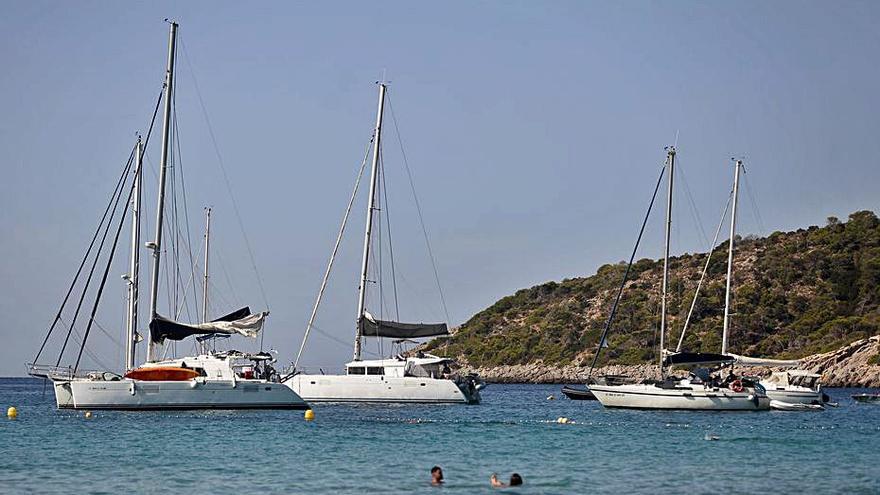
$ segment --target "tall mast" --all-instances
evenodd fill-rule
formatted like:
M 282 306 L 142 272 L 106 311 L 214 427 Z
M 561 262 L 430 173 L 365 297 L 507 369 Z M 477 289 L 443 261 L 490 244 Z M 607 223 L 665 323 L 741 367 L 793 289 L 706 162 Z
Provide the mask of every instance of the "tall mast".
M 152 250 L 153 257 L 150 296 L 150 322 L 157 316 L 158 288 L 160 269 L 161 242 L 163 226 L 163 215 L 165 195 L 166 171 L 168 167 L 168 159 L 170 147 L 170 137 L 171 111 L 173 96 L 174 69 L 176 38 L 178 24 L 172 21 L 170 24 L 168 58 L 165 79 L 165 96 L 163 116 L 162 145 L 160 168 L 156 229 L 154 240 L 148 245 Z M 155 345 L 151 337 L 148 344 L 147 360 L 152 362 L 155 358 Z
M 136 163 L 132 204 L 132 228 L 130 266 L 128 277 L 128 305 L 125 364 L 125 372 L 134 368 L 135 354 L 135 337 L 137 329 L 139 274 L 140 224 L 142 167 L 143 151 L 143 144 L 139 135 L 136 146 Z
M 727 354 L 728 348 L 731 290 L 732 286 L 733 264 L 734 242 L 736 224 L 736 220 L 738 193 L 738 187 L 740 171 L 742 167 L 742 160 L 735 160 L 735 169 L 731 217 L 729 246 L 728 253 L 728 260 L 726 288 L 724 316 L 721 354 Z
M 378 178 L 378 166 L 380 154 L 381 133 L 386 87 L 385 82 L 379 82 L 379 99 L 373 147 L 371 170 L 371 176 L 365 233 L 361 274 L 359 288 L 356 335 L 354 351 L 354 360 L 361 360 L 361 321 L 364 316 L 366 288 L 368 272 L 369 254 L 370 249 L 374 208 Z
M 667 323 L 666 318 L 668 275 L 668 266 L 670 247 L 671 219 L 672 215 L 674 172 L 674 167 L 676 151 L 674 146 L 667 147 L 667 162 L 668 186 L 666 216 L 664 258 L 662 284 L 661 309 L 660 346 L 660 362 L 661 368 L 663 363 L 665 347 L 665 339 Z
M 210 229 L 211 215 L 212 207 L 205 207 L 206 215 L 205 244 L 204 248 L 205 250 L 204 270 L 203 313 L 202 322 L 208 322 L 208 299 L 209 277 L 209 265 Z

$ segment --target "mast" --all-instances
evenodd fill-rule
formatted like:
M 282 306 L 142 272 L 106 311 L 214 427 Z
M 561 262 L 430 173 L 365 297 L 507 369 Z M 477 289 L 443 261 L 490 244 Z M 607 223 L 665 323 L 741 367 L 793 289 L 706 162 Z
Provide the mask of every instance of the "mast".
M 674 166 L 676 151 L 674 146 L 669 146 L 667 150 L 668 186 L 666 216 L 664 258 L 662 284 L 661 309 L 660 346 L 660 364 L 662 368 L 664 356 L 666 328 L 667 324 L 666 317 L 668 277 L 670 244 L 671 222 L 673 198 L 674 170 Z
M 143 146 L 140 136 L 138 136 L 136 147 L 136 163 L 132 204 L 132 227 L 130 267 L 128 277 L 128 305 L 125 364 L 125 372 L 131 370 L 134 366 L 136 347 L 135 337 L 137 330 L 139 275 L 140 218 L 141 202 L 141 190 Z
M 735 236 L 739 177 L 742 166 L 742 160 L 735 160 L 735 169 L 732 206 L 728 255 L 728 260 L 726 288 L 724 316 L 721 354 L 727 354 L 728 348 L 729 325 L 730 315 L 730 306 L 733 270 L 734 236 Z
M 165 195 L 166 171 L 168 167 L 168 159 L 170 147 L 170 137 L 171 111 L 173 96 L 174 69 L 176 38 L 178 23 L 170 22 L 168 57 L 165 79 L 165 96 L 163 116 L 162 143 L 159 183 L 156 229 L 154 240 L 147 245 L 152 251 L 153 261 L 152 265 L 150 299 L 150 322 L 157 317 L 158 287 L 160 272 L 160 265 L 161 243 L 163 224 L 163 215 Z M 155 358 L 155 345 L 151 337 L 148 344 L 147 360 L 152 362 Z
M 206 215 L 205 244 L 204 280 L 203 305 L 203 313 L 202 322 L 208 322 L 208 298 L 209 276 L 209 264 L 210 230 L 211 214 L 212 208 L 210 207 L 205 207 Z
M 379 82 L 379 99 L 373 147 L 369 196 L 365 231 L 362 266 L 359 288 L 358 305 L 356 325 L 356 334 L 354 352 L 354 361 L 361 360 L 361 321 L 364 316 L 365 308 L 365 300 L 369 258 L 372 231 L 373 215 L 378 177 L 378 166 L 380 153 L 381 133 L 385 94 L 387 88 L 385 82 Z

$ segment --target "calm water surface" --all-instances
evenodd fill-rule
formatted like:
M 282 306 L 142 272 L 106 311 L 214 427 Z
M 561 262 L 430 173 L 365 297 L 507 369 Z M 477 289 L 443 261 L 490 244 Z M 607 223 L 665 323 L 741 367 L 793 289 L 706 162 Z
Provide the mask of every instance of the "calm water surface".
M 0 421 L 0 493 L 324 493 L 499 493 L 487 485 L 493 471 L 505 480 L 518 471 L 527 482 L 516 493 L 880 493 L 880 405 L 858 405 L 848 398 L 859 389 L 833 389 L 828 392 L 841 406 L 820 412 L 661 412 L 605 410 L 596 402 L 570 401 L 559 393 L 559 386 L 525 385 L 492 385 L 483 391 L 483 404 L 477 406 L 365 405 L 318 405 L 315 422 L 305 422 L 297 411 L 96 412 L 89 421 L 79 412 L 55 410 L 51 388 L 44 395 L 42 382 L 29 379 L 0 379 L 0 407 L 17 406 L 20 418 Z M 442 489 L 429 486 L 429 468 L 436 464 L 443 467 L 448 482 Z M 575 424 L 556 424 L 561 415 L 573 419 Z M 707 432 L 720 437 L 718 441 L 705 441 Z

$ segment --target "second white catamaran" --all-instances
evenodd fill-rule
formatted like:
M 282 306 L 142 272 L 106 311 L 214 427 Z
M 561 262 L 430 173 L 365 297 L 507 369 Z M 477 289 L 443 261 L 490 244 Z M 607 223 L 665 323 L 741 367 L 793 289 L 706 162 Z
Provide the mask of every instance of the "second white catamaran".
M 304 374 L 297 368 L 315 319 L 366 163 L 365 158 L 347 209 L 298 354 L 291 371 L 283 381 L 307 402 L 376 402 L 399 403 L 451 403 L 474 404 L 480 401 L 479 389 L 484 385 L 475 375 L 460 375 L 455 372 L 456 364 L 453 360 L 419 352 L 414 355 L 405 355 L 402 351 L 403 344 L 413 339 L 448 335 L 447 323 L 404 323 L 376 318 L 366 310 L 368 271 L 371 265 L 371 252 L 375 214 L 379 209 L 377 202 L 379 186 L 382 127 L 387 85 L 379 82 L 379 100 L 376 124 L 373 135 L 371 173 L 361 272 L 360 276 L 353 360 L 345 365 L 345 374 Z M 391 357 L 372 360 L 362 360 L 363 342 L 366 337 L 395 339 Z

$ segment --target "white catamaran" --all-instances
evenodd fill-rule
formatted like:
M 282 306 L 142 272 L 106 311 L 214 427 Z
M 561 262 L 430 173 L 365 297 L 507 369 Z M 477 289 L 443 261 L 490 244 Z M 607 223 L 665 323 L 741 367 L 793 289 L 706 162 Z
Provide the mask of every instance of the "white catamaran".
M 376 402 L 399 403 L 453 403 L 474 404 L 480 401 L 479 389 L 484 385 L 475 375 L 461 376 L 455 372 L 456 364 L 453 360 L 420 352 L 415 355 L 392 352 L 392 357 L 383 359 L 362 360 L 362 344 L 366 337 L 397 339 L 392 349 L 400 349 L 404 343 L 416 338 L 434 337 L 448 334 L 447 324 L 404 323 L 376 318 L 366 310 L 366 296 L 373 238 L 374 215 L 377 210 L 377 191 L 380 172 L 380 157 L 383 117 L 387 87 L 385 83 L 379 83 L 379 100 L 376 123 L 372 143 L 371 177 L 359 288 L 353 360 L 345 365 L 345 375 L 301 373 L 298 366 L 322 298 L 366 162 L 365 156 L 326 271 L 296 359 L 290 373 L 283 380 L 305 400 L 311 402 Z
M 139 138 L 111 201 L 118 206 L 125 186 L 125 178 L 134 162 L 134 176 L 129 195 L 132 212 L 131 260 L 130 272 L 124 277 L 128 283 L 128 298 L 124 377 L 110 371 L 83 372 L 78 368 L 95 316 L 125 216 L 123 212 L 104 273 L 74 366 L 64 368 L 60 364 L 104 243 L 102 240 L 57 362 L 53 365 L 36 364 L 56 326 L 98 236 L 97 232 L 33 364 L 29 365 L 29 374 L 52 380 L 58 408 L 143 410 L 154 409 L 241 409 L 246 408 L 307 409 L 308 405 L 291 389 L 280 382 L 280 377 L 270 366 L 276 360 L 268 353 L 208 352 L 205 346 L 200 346 L 204 352 L 195 356 L 161 359 L 159 351 L 167 340 L 178 340 L 197 335 L 241 335 L 253 337 L 260 332 L 268 312 L 253 314 L 246 307 L 213 321 L 207 321 L 207 254 L 209 238 L 210 212 L 205 237 L 205 304 L 202 324 L 186 324 L 161 316 L 157 311 L 166 175 L 169 163 L 177 24 L 170 22 L 168 61 L 163 92 L 164 115 L 156 229 L 155 239 L 146 245 L 152 252 L 149 337 L 146 363 L 135 369 L 136 344 L 140 339 L 137 332 L 142 168 L 145 143 Z M 113 220 L 112 215 L 106 224 L 105 237 Z M 105 225 L 103 218 L 98 231 Z
M 748 379 L 735 377 L 731 374 L 724 378 L 711 375 L 706 367 L 731 365 L 734 358 L 726 355 L 732 268 L 733 238 L 735 231 L 736 197 L 741 161 L 736 161 L 728 266 L 727 291 L 724 318 L 722 354 L 686 353 L 667 353 L 665 349 L 667 292 L 674 171 L 676 150 L 671 146 L 667 151 L 665 171 L 668 175 L 668 185 L 665 230 L 665 245 L 661 303 L 660 350 L 660 369 L 676 366 L 692 368 L 693 372 L 685 379 L 679 379 L 669 376 L 660 381 L 641 383 L 614 383 L 610 381 L 589 384 L 588 388 L 605 407 L 618 408 L 711 410 L 764 410 L 770 408 L 770 400 L 763 392 L 763 387 Z M 610 326 L 610 318 L 605 333 Z M 601 341 L 606 340 L 604 333 Z

